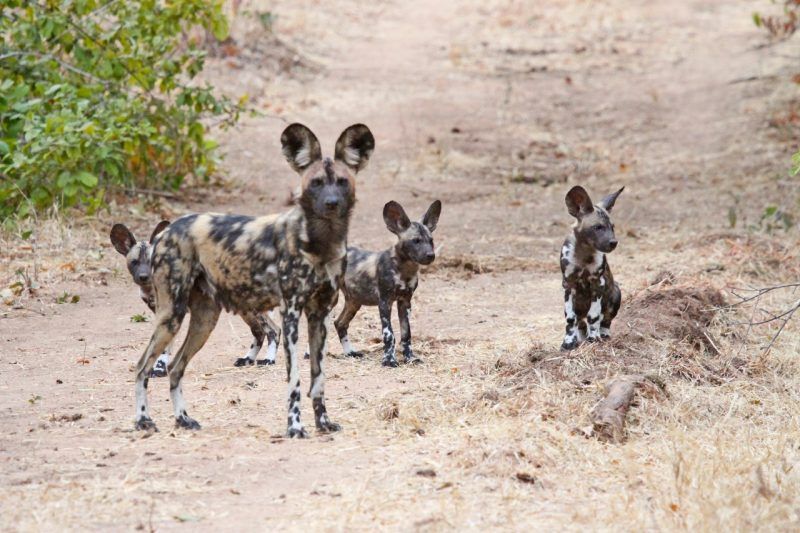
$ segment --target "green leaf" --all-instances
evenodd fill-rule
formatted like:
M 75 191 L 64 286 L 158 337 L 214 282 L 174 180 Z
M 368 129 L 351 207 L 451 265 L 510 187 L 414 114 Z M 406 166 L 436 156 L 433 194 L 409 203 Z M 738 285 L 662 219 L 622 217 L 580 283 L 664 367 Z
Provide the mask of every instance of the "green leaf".
M 56 184 L 60 189 L 63 189 L 74 180 L 72 174 L 67 171 L 63 171 L 58 177 Z
M 212 26 L 212 31 L 215 38 L 219 41 L 224 41 L 229 35 L 229 27 L 227 19 L 223 16 L 218 16 L 213 19 Z
M 88 172 L 84 171 L 79 171 L 76 177 L 85 187 L 89 188 L 93 188 L 97 186 L 98 182 L 98 178 L 94 175 Z

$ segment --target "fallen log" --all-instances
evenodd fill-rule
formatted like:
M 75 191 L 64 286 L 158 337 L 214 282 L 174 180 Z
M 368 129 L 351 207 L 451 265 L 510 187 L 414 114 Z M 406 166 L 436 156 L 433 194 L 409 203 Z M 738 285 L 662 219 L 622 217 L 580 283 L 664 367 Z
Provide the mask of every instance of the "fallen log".
M 664 385 L 659 380 L 642 375 L 625 375 L 617 378 L 605 387 L 605 397 L 596 405 L 591 414 L 592 429 L 591 433 L 601 440 L 618 443 L 625 441 L 625 423 L 627 412 L 634 403 L 635 394 L 638 390 L 652 394 L 660 395 L 664 394 Z

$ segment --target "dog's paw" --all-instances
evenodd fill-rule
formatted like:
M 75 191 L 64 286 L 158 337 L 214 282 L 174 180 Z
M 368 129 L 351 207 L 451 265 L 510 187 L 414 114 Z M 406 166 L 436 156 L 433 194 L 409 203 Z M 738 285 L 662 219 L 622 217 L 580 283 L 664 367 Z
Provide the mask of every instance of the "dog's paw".
M 239 367 L 250 366 L 254 364 L 254 360 L 252 360 L 246 357 L 242 357 L 237 359 L 234 364 L 235 367 Z
M 423 363 L 422 359 L 414 355 L 410 356 L 405 356 L 404 360 L 405 364 L 414 365 L 418 365 Z
M 185 415 L 176 418 L 176 427 L 180 427 L 186 429 L 193 430 L 197 430 L 201 429 L 200 424 L 195 420 Z
M 359 358 L 363 358 L 364 354 L 362 352 L 356 351 L 352 351 L 344 354 L 346 357 Z
M 385 357 L 382 361 L 382 365 L 387 367 L 391 367 L 395 368 L 399 366 L 398 361 L 393 357 Z
M 566 341 L 566 339 L 562 344 L 560 349 L 563 351 L 569 351 L 573 350 L 577 348 L 578 344 L 577 340 Z
M 341 426 L 340 425 L 329 420 L 325 420 L 323 421 L 318 421 L 316 424 L 317 430 L 322 433 L 326 433 L 337 432 L 341 430 Z
M 138 419 L 135 425 L 136 430 L 145 431 L 152 431 L 157 432 L 158 430 L 156 425 L 152 419 L 146 416 Z
M 309 436 L 305 429 L 302 426 L 298 428 L 296 427 L 289 427 L 287 431 L 287 438 L 299 438 L 303 439 Z
M 258 366 L 262 366 L 273 365 L 276 363 L 275 360 L 265 359 L 261 359 L 256 362 Z

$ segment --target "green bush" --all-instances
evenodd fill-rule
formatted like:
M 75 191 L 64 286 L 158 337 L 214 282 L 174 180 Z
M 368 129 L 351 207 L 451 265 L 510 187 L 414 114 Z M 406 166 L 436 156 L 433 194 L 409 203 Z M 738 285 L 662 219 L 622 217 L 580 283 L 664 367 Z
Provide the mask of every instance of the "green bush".
M 192 84 L 191 80 L 203 69 L 205 54 L 187 35 L 194 27 L 211 31 L 217 39 L 225 39 L 229 28 L 222 10 L 222 0 L 37 0 L 3 0 L 0 4 L 0 220 L 47 207 L 82 205 L 93 211 L 102 205 L 109 187 L 177 188 L 188 175 L 205 180 L 216 168 L 215 142 L 207 137 L 203 119 L 216 116 L 223 126 L 236 122 L 243 105 L 214 94 L 212 86 Z

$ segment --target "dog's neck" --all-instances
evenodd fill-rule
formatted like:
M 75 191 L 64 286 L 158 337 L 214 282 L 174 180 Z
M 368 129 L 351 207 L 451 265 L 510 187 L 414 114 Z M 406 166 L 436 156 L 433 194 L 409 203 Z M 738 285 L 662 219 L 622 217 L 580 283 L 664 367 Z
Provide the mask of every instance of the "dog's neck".
M 352 208 L 349 208 L 343 216 L 327 218 L 319 216 L 309 207 L 301 205 L 300 208 L 304 215 L 307 240 L 302 243 L 303 251 L 309 254 L 320 258 L 323 264 L 341 258 L 345 253 Z
M 393 262 L 397 267 L 398 272 L 403 279 L 409 279 L 415 276 L 418 272 L 419 268 L 419 264 L 412 260 L 404 253 L 400 241 L 388 251 L 393 260 Z
M 605 254 L 595 248 L 590 244 L 584 241 L 575 235 L 573 258 L 574 264 L 584 267 L 601 262 Z

